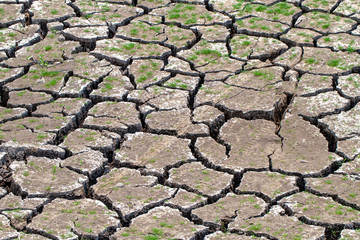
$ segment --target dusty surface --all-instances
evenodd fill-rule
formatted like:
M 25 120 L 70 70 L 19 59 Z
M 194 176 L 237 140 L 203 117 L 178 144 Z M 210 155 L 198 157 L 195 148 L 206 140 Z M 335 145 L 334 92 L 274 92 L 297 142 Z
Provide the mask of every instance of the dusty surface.
M 204 240 L 271 239 L 358 240 L 360 235 L 360 3 L 356 0 L 121 0 L 111 1 L 77 0 L 9 0 L 0 2 L 0 239 L 92 239 L 106 240 L 125 239 L 146 240 L 175 239 Z

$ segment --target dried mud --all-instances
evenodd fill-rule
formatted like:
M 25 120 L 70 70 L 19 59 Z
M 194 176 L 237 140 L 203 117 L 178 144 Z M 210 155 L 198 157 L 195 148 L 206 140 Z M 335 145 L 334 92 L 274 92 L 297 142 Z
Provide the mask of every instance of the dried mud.
M 0 239 L 98 239 L 102 240 L 131 239 L 157 240 L 161 239 L 224 240 L 247 239 L 282 239 L 351 240 L 360 239 L 360 19 L 360 3 L 355 0 L 109 0 L 96 1 L 90 0 L 0 0 Z

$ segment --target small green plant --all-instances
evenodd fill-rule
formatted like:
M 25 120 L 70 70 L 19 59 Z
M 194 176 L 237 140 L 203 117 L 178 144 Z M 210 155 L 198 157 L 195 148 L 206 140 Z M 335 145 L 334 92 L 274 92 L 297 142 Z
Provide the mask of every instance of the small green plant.
M 259 223 L 260 224 L 254 224 L 249 227 L 249 230 L 254 231 L 260 230 L 262 227 L 263 226 Z
M 58 13 L 59 11 L 56 9 L 51 9 L 50 13 L 54 15 Z
M 48 67 L 48 62 L 44 60 L 43 59 L 41 55 L 39 58 L 39 64 L 44 67 Z
M 159 237 L 155 235 L 147 234 L 149 235 L 144 236 L 144 240 L 159 240 Z
M 44 127 L 44 124 L 41 124 L 37 126 L 34 128 L 38 130 Z
M 40 141 L 46 138 L 48 136 L 44 134 L 38 134 L 37 137 L 38 141 Z
M 139 31 L 138 29 L 134 28 L 132 29 L 130 29 L 130 34 L 131 36 L 135 36 L 138 35 Z
M 317 61 L 313 58 L 309 58 L 305 60 L 305 63 L 310 64 L 315 64 L 316 62 Z
M 123 48 L 127 50 L 131 50 L 131 49 L 135 48 L 135 43 L 126 43 L 128 44 L 124 44 L 123 47 Z
M 356 50 L 353 46 L 349 45 L 347 49 L 348 53 L 352 53 Z
M 25 91 L 21 91 L 17 93 L 17 96 L 22 96 L 27 92 Z
M 52 46 L 45 46 L 44 49 L 45 51 L 49 51 L 52 50 Z
M 62 209 L 61 212 L 64 213 L 71 213 L 74 211 L 70 209 Z
M 339 66 L 339 65 L 341 61 L 341 59 L 332 59 L 328 61 L 327 64 L 327 65 L 331 67 L 335 67 Z

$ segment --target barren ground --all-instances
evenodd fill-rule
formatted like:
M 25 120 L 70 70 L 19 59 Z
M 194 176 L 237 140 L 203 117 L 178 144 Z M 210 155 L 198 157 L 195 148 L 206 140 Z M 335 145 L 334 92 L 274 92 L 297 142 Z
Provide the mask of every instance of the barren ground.
M 190 239 L 194 240 L 299 239 L 360 240 L 360 4 L 358 0 L 103 0 L 0 0 L 0 239 L 73 239 L 127 240 Z

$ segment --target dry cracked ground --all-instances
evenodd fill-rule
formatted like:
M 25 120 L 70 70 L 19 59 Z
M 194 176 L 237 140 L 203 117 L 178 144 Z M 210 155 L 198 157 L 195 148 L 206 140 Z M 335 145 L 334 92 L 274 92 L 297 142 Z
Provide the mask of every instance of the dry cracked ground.
M 176 239 L 232 240 L 239 239 L 327 239 L 360 240 L 360 2 L 356 0 L 163 0 L 0 0 L 0 239 L 122 239 L 141 240 Z

